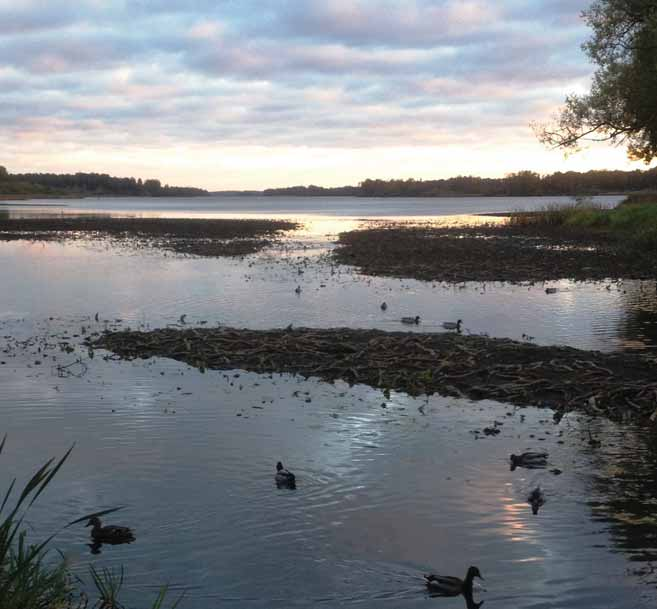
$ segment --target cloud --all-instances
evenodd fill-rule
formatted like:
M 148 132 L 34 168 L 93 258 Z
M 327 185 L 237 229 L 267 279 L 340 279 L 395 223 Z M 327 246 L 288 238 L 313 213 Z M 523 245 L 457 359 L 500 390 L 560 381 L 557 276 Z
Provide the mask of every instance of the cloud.
M 507 1 L 496 3 L 480 0 L 241 0 L 80 0 L 74 3 L 57 0 L 0 1 L 0 143 L 48 138 L 76 147 L 125 145 L 135 147 L 182 146 L 299 146 L 367 148 L 406 145 L 425 146 L 503 137 L 510 130 L 533 138 L 527 124 L 558 105 L 568 91 L 586 84 L 592 70 L 579 48 L 587 33 L 578 15 L 587 2 L 576 0 Z

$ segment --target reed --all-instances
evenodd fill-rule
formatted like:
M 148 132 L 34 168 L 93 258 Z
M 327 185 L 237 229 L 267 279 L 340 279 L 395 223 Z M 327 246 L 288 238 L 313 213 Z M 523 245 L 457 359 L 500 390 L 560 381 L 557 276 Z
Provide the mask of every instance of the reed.
M 551 204 L 532 212 L 516 212 L 511 215 L 509 224 L 516 227 L 543 228 L 561 227 L 568 229 L 607 235 L 617 241 L 623 248 L 643 252 L 657 252 L 657 195 L 631 195 L 616 207 L 609 209 L 587 201 L 563 205 Z
M 72 453 L 73 446 L 58 460 L 50 459 L 35 472 L 18 494 L 17 479 L 13 479 L 4 493 L 0 505 L 0 605 L 1 609 L 98 609 L 125 609 L 118 599 L 123 582 L 123 567 L 118 575 L 107 569 L 98 570 L 91 566 L 90 571 L 95 591 L 93 599 L 80 588 L 81 581 L 73 577 L 62 554 L 51 555 L 51 543 L 58 532 L 95 516 L 99 516 L 118 511 L 120 507 L 87 514 L 68 523 L 39 543 L 29 543 L 24 525 L 26 516 L 32 506 L 50 483 Z M 152 605 L 152 609 L 162 609 L 168 590 L 163 585 Z M 0 456 L 6 446 L 6 434 L 0 442 Z M 182 599 L 182 595 L 170 606 L 174 609 Z

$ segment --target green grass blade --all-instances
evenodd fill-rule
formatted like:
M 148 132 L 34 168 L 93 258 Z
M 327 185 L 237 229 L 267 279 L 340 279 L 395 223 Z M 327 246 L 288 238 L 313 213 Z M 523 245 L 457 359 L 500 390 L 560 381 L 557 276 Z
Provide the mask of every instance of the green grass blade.
M 0 513 L 3 511 L 7 503 L 13 489 L 17 480 L 14 478 L 11 483 L 0 506 Z
M 67 528 L 73 525 L 90 519 L 94 517 L 98 517 L 124 509 L 125 506 L 121 506 L 91 513 L 78 518 L 68 523 L 64 528 Z
M 45 478 L 42 483 L 38 490 L 30 502 L 29 507 L 34 503 L 41 493 L 42 493 L 70 455 L 75 445 L 74 443 L 67 451 L 60 460 L 57 464 L 49 473 Z
M 35 489 L 40 485 L 54 459 L 50 459 L 34 474 L 23 490 L 15 508 L 14 512 L 18 511 L 18 509 L 23 502 L 32 492 Z

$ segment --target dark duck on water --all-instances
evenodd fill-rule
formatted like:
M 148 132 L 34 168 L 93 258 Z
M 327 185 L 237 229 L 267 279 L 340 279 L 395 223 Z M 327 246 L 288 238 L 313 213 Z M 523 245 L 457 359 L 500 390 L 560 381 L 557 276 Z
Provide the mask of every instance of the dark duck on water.
M 537 515 L 539 510 L 546 502 L 544 494 L 539 485 L 531 491 L 527 498 L 527 502 L 531 505 L 533 514 Z
M 517 467 L 524 467 L 530 469 L 546 467 L 548 455 L 547 453 L 531 452 L 526 452 L 519 455 L 511 454 L 510 457 L 510 468 L 512 472 Z
M 113 544 L 129 543 L 136 540 L 134 533 L 130 528 L 121 526 L 110 525 L 102 526 L 100 519 L 95 516 L 90 518 L 86 526 L 92 526 L 91 535 L 94 542 Z
M 280 488 L 288 488 L 292 489 L 296 488 L 296 479 L 295 475 L 291 472 L 284 468 L 282 462 L 278 461 L 276 465 L 276 469 L 277 471 L 275 477 L 276 485 Z
M 484 579 L 479 570 L 476 566 L 470 566 L 464 580 L 453 576 L 445 576 L 434 574 L 425 575 L 424 578 L 426 586 L 431 593 L 438 596 L 457 596 L 462 594 L 466 596 L 472 597 L 473 583 L 474 578 L 477 577 L 483 580 Z

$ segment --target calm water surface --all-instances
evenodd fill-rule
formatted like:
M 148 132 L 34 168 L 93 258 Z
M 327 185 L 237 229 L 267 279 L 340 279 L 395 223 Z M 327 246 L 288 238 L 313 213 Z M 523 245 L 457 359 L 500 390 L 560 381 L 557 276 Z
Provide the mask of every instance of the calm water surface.
M 70 205 L 115 213 L 182 214 L 190 201 L 194 215 L 289 214 L 305 221 L 304 227 L 280 248 L 241 260 L 185 258 L 96 243 L 0 243 L 0 419 L 9 439 L 0 474 L 0 489 L 15 475 L 25 479 L 46 457 L 61 454 L 75 441 L 73 456 L 29 517 L 37 539 L 84 512 L 123 504 L 127 507 L 107 521 L 135 527 L 138 542 L 90 553 L 86 531 L 80 526 L 63 532 L 56 543 L 83 577 L 88 566 L 127 566 L 126 602 L 144 608 L 161 582 L 188 592 L 183 607 L 451 607 L 465 607 L 463 599 L 431 599 L 422 591 L 421 574 L 429 569 L 460 576 L 473 563 L 484 573 L 486 608 L 629 608 L 654 607 L 657 577 L 650 569 L 657 559 L 657 528 L 654 512 L 657 483 L 657 444 L 650 431 L 571 416 L 555 426 L 549 411 L 517 410 L 497 403 L 383 394 L 368 387 L 325 384 L 285 375 L 264 376 L 237 371 L 200 373 L 186 365 L 163 359 L 120 363 L 78 346 L 70 353 L 60 350 L 58 343 L 78 345 L 84 334 L 110 327 L 158 327 L 176 323 L 183 312 L 189 323 L 267 328 L 286 325 L 376 327 L 397 331 L 401 315 L 422 315 L 420 330 L 438 331 L 442 321 L 461 317 L 469 331 L 516 338 L 529 333 L 535 341 L 598 349 L 651 348 L 655 343 L 655 285 L 648 282 L 581 284 L 560 282 L 558 294 L 545 295 L 545 287 L 469 284 L 455 286 L 363 277 L 344 267 L 332 267 L 324 258 L 333 234 L 359 226 L 361 217 L 402 214 L 402 202 L 349 200 L 289 200 L 278 202 L 242 199 L 247 208 L 221 199 L 216 210 L 208 201 L 84 200 Z M 471 213 L 537 205 L 536 201 L 458 200 L 454 202 L 411 200 L 411 215 Z M 551 466 L 564 470 L 558 477 L 545 470 L 508 470 L 508 454 L 525 449 L 548 449 Z M 275 489 L 272 472 L 278 458 L 296 472 L 300 484 L 295 492 Z M 532 515 L 525 495 L 539 483 L 549 499 L 537 517 Z M 502 432 L 491 439 L 478 432 L 497 421 Z M 588 430 L 603 441 L 601 449 L 589 447 Z M 57 370 L 79 358 L 84 364 L 69 369 L 75 376 Z M 378 306 L 383 299 L 390 305 L 384 314 Z

